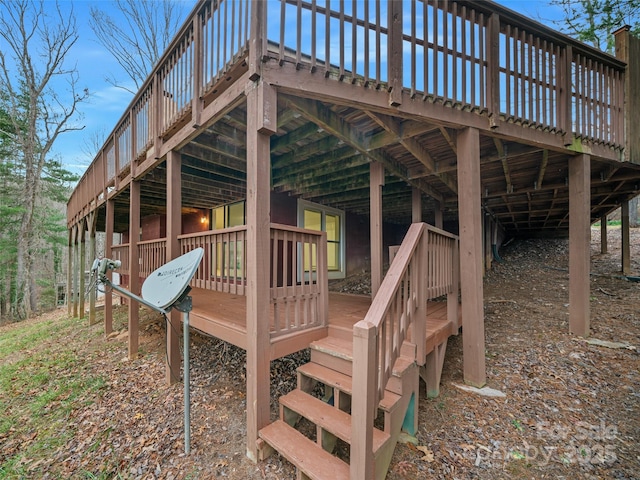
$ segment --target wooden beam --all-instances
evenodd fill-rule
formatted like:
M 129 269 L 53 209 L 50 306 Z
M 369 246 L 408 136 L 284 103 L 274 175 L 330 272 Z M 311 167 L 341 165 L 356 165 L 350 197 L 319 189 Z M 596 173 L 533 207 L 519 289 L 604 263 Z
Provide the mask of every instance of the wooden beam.
M 439 127 L 440 132 L 445 140 L 446 140 L 452 150 L 454 154 L 457 154 L 457 148 L 455 138 L 455 130 L 453 130 L 453 136 L 446 127 L 442 126 Z
M 187 156 L 203 161 L 205 163 L 212 163 L 236 172 L 241 172 L 244 174 L 246 170 L 246 164 L 245 159 L 239 160 L 236 158 L 220 153 L 208 148 L 208 145 L 200 146 L 195 142 L 191 142 L 180 150 L 180 153 L 184 156 L 183 161 L 187 164 Z
M 431 188 L 426 184 L 409 179 L 406 168 L 400 164 L 393 158 L 381 151 L 368 151 L 360 133 L 355 127 L 346 125 L 346 122 L 334 112 L 322 107 L 319 103 L 314 101 L 300 98 L 286 96 L 287 104 L 298 111 L 309 120 L 315 123 L 331 134 L 335 136 L 341 141 L 373 160 L 383 164 L 388 171 L 404 180 L 408 183 L 420 189 L 428 195 L 440 200 L 443 199 L 442 195 Z
M 247 457 L 256 462 L 259 457 L 257 441 L 259 430 L 270 422 L 270 343 L 269 324 L 264 316 L 270 307 L 269 282 L 270 272 L 270 135 L 272 131 L 267 127 L 277 125 L 276 113 L 277 97 L 274 89 L 260 82 L 247 90 L 247 197 L 246 201 L 247 247 L 247 320 Z M 265 115 L 270 117 L 266 122 Z
M 313 122 L 309 122 L 285 134 L 278 137 L 272 137 L 271 142 L 271 148 L 272 152 L 283 148 L 287 148 L 309 137 L 318 133 L 319 129 Z
M 321 153 L 332 150 L 340 145 L 340 139 L 335 137 L 327 136 L 319 140 L 298 148 L 294 150 L 281 155 L 274 156 L 273 163 L 273 169 L 283 168 L 297 163 L 301 163 L 317 153 Z
M 189 144 L 201 149 L 206 150 L 230 159 L 235 162 L 236 165 L 242 166 L 243 162 L 246 157 L 246 153 L 245 149 L 240 147 L 223 141 L 222 137 L 207 133 L 202 133 Z
M 166 236 L 167 240 L 166 251 L 166 260 L 170 261 L 181 255 L 178 237 L 182 232 L 182 178 L 181 174 L 182 160 L 181 154 L 173 150 L 168 153 L 166 161 Z M 166 329 L 166 351 L 165 380 L 168 385 L 180 381 L 180 372 L 181 358 L 180 347 L 181 313 L 175 309 L 170 312 Z
M 430 124 L 425 121 L 419 122 L 402 118 L 400 120 L 402 125 L 401 130 L 402 138 L 411 138 L 420 135 L 436 131 L 440 128 L 439 126 Z M 383 130 L 379 132 L 366 137 L 365 143 L 371 151 L 390 145 L 399 143 L 400 139 L 397 135 L 386 130 Z
M 136 295 L 140 295 L 139 259 L 138 252 L 138 243 L 140 240 L 140 227 L 141 223 L 140 206 L 140 196 L 141 186 L 140 181 L 133 181 L 130 183 L 129 214 L 129 290 Z M 139 310 L 140 306 L 136 300 L 129 299 L 128 304 L 128 355 L 131 360 L 137 358 L 138 354 L 139 340 Z
M 489 155 L 481 157 L 481 166 L 485 166 L 497 161 L 501 162 L 505 158 L 508 160 L 513 160 L 519 157 L 531 155 L 544 150 L 540 148 L 517 144 L 509 144 L 509 148 L 501 155 L 497 153 L 493 155 Z M 455 172 L 457 169 L 457 163 L 453 162 L 441 162 L 438 166 L 438 172 L 441 173 Z M 408 170 L 411 178 L 419 178 L 429 175 L 424 167 L 422 166 L 419 168 L 414 167 Z
M 485 116 L 473 112 L 451 107 L 441 102 L 413 101 L 401 103 L 394 111 L 394 115 L 406 119 L 457 128 L 461 126 L 476 128 L 484 133 L 489 133 L 506 141 L 523 143 L 542 149 L 547 149 L 569 155 L 573 150 L 564 146 L 564 138 L 556 132 L 540 129 L 525 128 L 508 120 L 495 119 L 495 130 Z M 302 70 L 296 70 L 294 65 L 286 63 L 280 66 L 275 61 L 263 64 L 263 78 L 284 94 L 290 93 L 334 104 L 375 111 L 382 113 L 388 112 L 388 97 L 375 89 L 367 89 L 357 85 L 341 83 L 340 88 L 336 89 L 336 81 L 319 75 L 311 75 Z M 620 151 L 604 144 L 590 143 L 589 147 L 592 155 L 618 161 L 620 160 Z
M 402 135 L 402 129 L 400 121 L 396 118 L 381 114 L 378 114 L 370 111 L 366 111 L 367 115 L 375 121 L 379 125 L 391 134 L 397 137 L 400 144 L 423 165 L 428 172 L 436 176 L 450 190 L 454 193 L 457 193 L 457 186 L 454 181 L 445 174 L 438 173 L 435 160 L 431 157 L 430 153 L 415 139 Z
M 569 305 L 569 323 L 570 333 L 588 338 L 590 327 L 590 156 L 583 154 L 568 158 L 569 174 Z
M 544 177 L 548 163 L 549 151 L 547 150 L 543 150 L 543 156 L 542 161 L 538 174 L 537 180 L 535 186 L 534 186 L 536 190 L 538 190 L 542 188 L 543 182 Z
M 510 172 L 507 159 L 505 146 L 501 140 L 493 136 L 494 145 L 495 144 L 498 156 L 502 164 L 503 171 L 506 183 L 506 193 L 513 193 L 513 186 L 511 181 Z
M 368 160 L 361 156 L 351 158 L 350 161 L 342 162 L 327 169 L 323 168 L 318 172 L 311 170 L 304 174 L 299 175 L 290 179 L 286 182 L 280 180 L 274 183 L 274 188 L 281 187 L 279 190 L 289 190 L 303 192 L 306 194 L 316 192 L 326 195 L 334 191 L 343 193 L 350 187 L 355 185 L 362 186 L 368 186 L 368 182 L 366 178 L 369 172 Z
M 483 291 L 482 219 L 479 134 L 478 130 L 467 128 L 459 132 L 457 139 L 458 161 L 458 192 L 465 192 L 458 195 L 460 236 L 460 271 L 462 304 L 464 379 L 465 383 L 481 388 L 486 382 Z
M 311 185 L 317 185 L 332 180 L 338 180 L 357 175 L 364 169 L 368 170 L 369 159 L 360 154 L 353 155 L 353 151 L 349 149 L 351 155 L 342 157 L 338 163 L 332 160 L 326 160 L 322 162 L 309 165 L 304 169 L 296 169 L 295 173 L 291 173 L 283 169 L 287 173 L 278 174 L 274 173 L 273 187 L 286 187 L 290 189 L 300 188 L 304 188 Z
M 383 272 L 383 245 L 382 222 L 382 188 L 384 184 L 384 166 L 377 162 L 372 162 L 370 165 L 370 229 L 371 254 L 371 296 L 374 298 L 382 282 Z

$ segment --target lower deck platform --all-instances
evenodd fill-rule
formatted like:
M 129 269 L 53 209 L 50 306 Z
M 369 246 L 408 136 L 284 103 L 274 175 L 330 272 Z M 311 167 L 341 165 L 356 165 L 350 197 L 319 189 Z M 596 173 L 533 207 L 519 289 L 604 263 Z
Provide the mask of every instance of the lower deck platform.
M 190 315 L 190 325 L 196 329 L 246 350 L 247 346 L 246 296 L 195 288 L 190 293 L 193 300 L 193 308 Z M 311 342 L 327 336 L 329 328 L 351 329 L 353 325 L 364 318 L 371 304 L 371 298 L 367 296 L 330 292 L 328 302 L 328 327 L 318 327 L 283 337 L 271 338 L 271 361 L 308 347 Z M 461 319 L 458 315 L 458 325 L 452 325 L 447 316 L 447 301 L 429 301 L 427 305 L 427 326 L 426 353 L 430 352 L 461 327 Z M 273 317 L 271 314 L 269 320 L 272 332 L 274 330 Z

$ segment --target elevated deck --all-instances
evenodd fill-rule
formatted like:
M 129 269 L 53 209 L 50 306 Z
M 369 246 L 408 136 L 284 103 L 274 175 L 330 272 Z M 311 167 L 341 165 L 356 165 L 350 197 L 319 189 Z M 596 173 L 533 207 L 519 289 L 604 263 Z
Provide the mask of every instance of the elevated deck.
M 246 350 L 247 346 L 246 297 L 238 295 L 195 288 L 190 293 L 193 299 L 193 308 L 190 318 L 191 326 L 207 334 L 223 340 Z M 365 317 L 371 304 L 371 298 L 367 296 L 329 292 L 329 307 L 328 326 L 351 331 L 353 326 Z M 447 301 L 428 301 L 427 308 L 427 321 L 426 354 L 430 353 L 461 326 L 461 318 L 458 319 L 458 324 L 453 326 L 447 317 Z M 306 348 L 310 342 L 325 337 L 328 329 L 319 327 L 300 335 L 271 339 L 271 360 Z M 269 319 L 271 332 L 275 332 L 273 311 Z

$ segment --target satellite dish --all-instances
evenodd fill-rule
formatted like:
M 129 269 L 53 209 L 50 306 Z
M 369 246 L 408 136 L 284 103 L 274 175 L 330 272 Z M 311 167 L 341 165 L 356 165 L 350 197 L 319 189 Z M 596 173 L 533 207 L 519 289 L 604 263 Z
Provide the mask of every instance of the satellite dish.
M 161 309 L 166 309 L 178 301 L 189 287 L 189 283 L 194 275 L 200 263 L 204 253 L 204 249 L 199 247 L 169 262 L 152 272 L 143 284 L 141 295 L 145 301 Z

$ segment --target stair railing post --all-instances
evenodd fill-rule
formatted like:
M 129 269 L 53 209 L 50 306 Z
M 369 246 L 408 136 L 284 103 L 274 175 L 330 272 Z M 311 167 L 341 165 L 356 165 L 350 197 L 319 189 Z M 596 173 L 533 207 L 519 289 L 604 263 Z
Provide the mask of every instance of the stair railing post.
M 416 288 L 417 298 L 417 304 L 416 315 L 414 321 L 413 333 L 415 336 L 412 340 L 416 345 L 416 363 L 419 365 L 424 365 L 426 358 L 426 328 L 427 306 L 428 268 L 428 245 L 429 233 L 426 224 L 421 224 L 421 239 L 415 254 L 413 265 L 417 270 L 417 276 L 418 284 Z
M 375 468 L 373 454 L 373 424 L 378 400 L 376 383 L 378 367 L 378 356 L 375 326 L 363 320 L 357 323 L 353 329 L 353 353 L 352 416 L 352 440 L 350 456 L 350 478 L 361 480 L 373 479 L 375 475 Z

